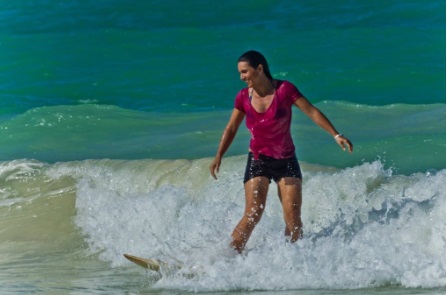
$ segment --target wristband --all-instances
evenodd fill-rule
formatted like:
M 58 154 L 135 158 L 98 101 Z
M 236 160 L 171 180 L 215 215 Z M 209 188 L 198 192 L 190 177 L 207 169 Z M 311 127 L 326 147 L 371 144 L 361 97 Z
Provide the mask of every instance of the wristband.
M 334 136 L 335 141 L 336 139 L 337 141 L 338 136 L 339 137 L 344 135 L 340 133 Z

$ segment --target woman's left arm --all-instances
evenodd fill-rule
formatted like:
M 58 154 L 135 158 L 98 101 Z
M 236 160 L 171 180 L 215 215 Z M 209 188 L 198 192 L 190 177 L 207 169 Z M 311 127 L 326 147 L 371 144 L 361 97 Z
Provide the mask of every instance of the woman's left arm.
M 353 146 L 349 139 L 340 134 L 335 128 L 329 120 L 319 109 L 314 106 L 304 97 L 301 97 L 295 100 L 294 105 L 296 106 L 311 119 L 316 124 L 333 136 L 338 145 L 345 151 L 347 146 L 349 152 L 353 152 Z

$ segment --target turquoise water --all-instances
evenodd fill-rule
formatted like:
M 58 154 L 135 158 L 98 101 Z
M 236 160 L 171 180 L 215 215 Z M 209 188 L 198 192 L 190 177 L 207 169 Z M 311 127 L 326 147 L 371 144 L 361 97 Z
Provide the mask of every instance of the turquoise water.
M 67 3 L 49 0 L 0 1 L 0 128 L 0 293 L 85 294 L 164 294 L 187 291 L 244 294 L 266 291 L 286 294 L 445 294 L 445 218 L 446 116 L 445 1 L 289 1 L 226 1 L 221 3 L 205 1 L 78 1 Z M 236 93 L 244 86 L 237 73 L 236 59 L 249 48 L 265 53 L 274 77 L 291 81 L 355 144 L 354 154 L 343 153 L 330 137 L 296 109 L 291 128 L 304 175 L 303 220 L 305 224 L 305 239 L 292 247 L 281 243 L 282 216 L 273 186 L 266 214 L 249 244 L 247 256 L 238 259 L 224 256 L 229 234 L 243 211 L 242 175 L 249 136 L 243 125 L 223 162 L 220 180 L 213 181 L 207 171 L 232 109 Z M 184 261 L 186 270 L 202 270 L 191 281 L 180 274 L 166 274 L 161 277 L 132 266 L 121 257 L 123 251 L 146 257 L 175 258 Z

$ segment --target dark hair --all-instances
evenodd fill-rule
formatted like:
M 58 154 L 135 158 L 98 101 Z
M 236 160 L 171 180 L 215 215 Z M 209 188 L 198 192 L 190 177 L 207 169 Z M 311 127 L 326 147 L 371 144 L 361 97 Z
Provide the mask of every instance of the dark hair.
M 270 72 L 267 61 L 263 55 L 259 52 L 254 50 L 251 50 L 246 52 L 239 57 L 238 62 L 248 62 L 248 63 L 251 67 L 256 68 L 261 64 L 263 67 L 264 72 L 269 79 L 273 81 L 273 78 Z

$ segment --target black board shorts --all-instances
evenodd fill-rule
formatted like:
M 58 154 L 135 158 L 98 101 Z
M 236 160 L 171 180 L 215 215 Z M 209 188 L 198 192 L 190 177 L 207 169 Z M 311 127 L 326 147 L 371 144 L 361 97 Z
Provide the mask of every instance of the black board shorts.
M 247 181 L 256 177 L 263 176 L 268 178 L 271 183 L 272 178 L 277 183 L 282 177 L 292 177 L 302 179 L 302 175 L 300 167 L 296 156 L 286 159 L 276 159 L 268 156 L 260 155 L 256 161 L 252 152 L 249 152 L 247 162 L 244 178 L 244 183 L 248 182 Z

